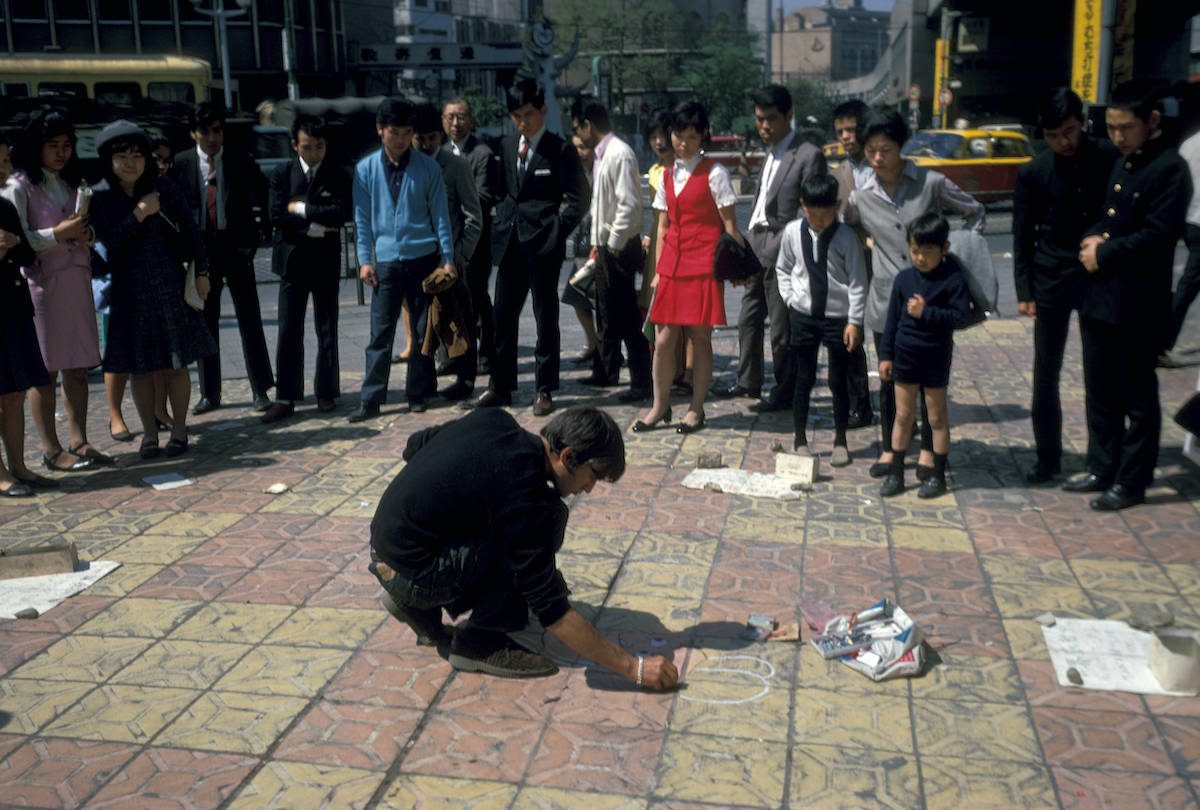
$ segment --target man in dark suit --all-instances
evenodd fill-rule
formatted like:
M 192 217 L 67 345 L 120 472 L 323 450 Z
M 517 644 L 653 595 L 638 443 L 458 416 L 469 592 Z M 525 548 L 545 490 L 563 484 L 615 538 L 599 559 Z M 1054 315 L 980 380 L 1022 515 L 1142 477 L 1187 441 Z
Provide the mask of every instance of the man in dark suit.
M 465 271 L 466 281 L 477 322 L 478 352 L 478 373 L 490 373 L 495 356 L 495 332 L 493 307 L 488 288 L 492 267 L 491 233 L 492 227 L 492 209 L 497 201 L 497 190 L 500 161 L 489 146 L 473 133 L 475 123 L 470 105 L 464 98 L 454 98 L 444 104 L 441 123 L 448 138 L 442 149 L 466 160 L 471 170 L 482 213 L 481 232 L 474 251 L 471 255 Z
M 792 99 L 786 88 L 769 84 L 752 94 L 757 130 L 769 151 L 760 171 L 755 203 L 749 227 L 751 245 L 764 270 L 763 275 L 752 279 L 744 291 L 738 320 L 739 348 L 738 378 L 734 384 L 718 391 L 719 395 L 756 397 L 761 394 L 764 378 L 764 357 L 763 342 L 766 318 L 770 320 L 770 337 L 776 387 L 755 409 L 767 411 L 791 409 L 794 384 L 794 370 L 789 343 L 788 308 L 778 292 L 775 270 L 783 228 L 799 213 L 800 187 L 807 178 L 826 172 L 826 163 L 821 151 L 798 138 L 791 125 Z
M 276 401 L 261 418 L 265 424 L 292 416 L 296 401 L 303 398 L 304 346 L 303 331 L 308 298 L 312 296 L 314 324 L 318 343 L 314 388 L 319 412 L 331 412 L 340 393 L 337 332 L 341 253 L 340 229 L 351 215 L 351 188 L 348 174 L 327 158 L 325 121 L 313 115 L 299 115 L 292 126 L 292 143 L 297 159 L 276 168 L 269 179 L 270 216 L 275 236 L 271 270 L 280 277 L 278 306 L 279 326 L 276 359 L 278 381 Z
M 458 276 L 454 284 L 460 289 L 451 292 L 466 291 L 465 270 L 481 242 L 482 220 L 480 201 L 470 166 L 466 160 L 442 148 L 444 133 L 441 118 L 436 107 L 428 103 L 417 105 L 414 115 L 415 143 L 420 150 L 435 160 L 442 171 L 454 247 L 454 261 Z M 467 345 L 463 355 L 450 359 L 449 365 L 457 377 L 454 383 L 439 391 L 439 395 L 450 401 L 461 401 L 471 396 L 477 375 L 477 355 L 474 316 L 473 312 L 467 312 Z M 419 351 L 423 336 L 417 335 L 414 350 Z M 470 292 L 462 297 L 470 301 Z M 448 346 L 438 351 L 449 351 Z
M 1143 502 L 1145 491 L 1152 482 L 1159 449 L 1161 416 L 1155 363 L 1170 328 L 1172 270 L 1175 246 L 1183 232 L 1192 190 L 1188 167 L 1159 129 L 1162 117 L 1161 99 L 1148 87 L 1132 82 L 1116 87 L 1104 115 L 1109 136 L 1121 156 L 1113 166 L 1100 218 L 1083 240 L 1078 258 L 1090 275 L 1080 311 L 1088 432 L 1087 473 L 1062 485 L 1067 491 L 1103 493 L 1089 503 L 1094 510 L 1115 511 Z
M 254 161 L 246 154 L 224 149 L 225 111 L 220 105 L 204 101 L 193 109 L 188 128 L 197 148 L 180 153 L 174 159 L 174 176 L 192 205 L 195 222 L 203 234 L 209 263 L 211 291 L 204 303 L 204 316 L 218 346 L 222 286 L 227 284 L 233 300 L 255 410 L 266 411 L 271 403 L 266 391 L 275 386 L 263 329 L 253 267 L 253 256 L 268 229 L 255 215 L 254 207 L 265 213 L 267 201 L 266 181 Z M 200 414 L 219 408 L 221 401 L 220 352 L 198 362 L 201 397 L 192 413 Z
M 1048 149 L 1020 168 L 1015 186 L 1013 207 L 1014 277 L 1019 313 L 1034 319 L 1034 354 L 1031 417 L 1037 455 L 1035 464 L 1026 472 L 1026 482 L 1034 484 L 1050 481 L 1059 473 L 1062 450 L 1062 416 L 1059 381 L 1072 310 L 1079 311 L 1090 276 L 1078 261 L 1079 243 L 1089 227 L 1099 219 L 1108 176 L 1118 153 L 1109 144 L 1099 145 L 1083 132 L 1084 116 L 1081 98 L 1065 86 L 1054 91 L 1038 118 Z
M 545 416 L 554 409 L 551 393 L 559 386 L 560 342 L 557 284 L 565 254 L 565 240 L 578 223 L 588 202 L 579 161 L 572 145 L 545 127 L 546 108 L 543 92 L 533 79 L 524 79 L 507 90 L 507 107 L 518 132 L 505 138 L 502 145 L 503 190 L 493 224 L 494 246 L 501 254 L 496 291 L 496 358 L 488 390 L 475 402 L 478 407 L 509 406 L 517 383 L 517 352 L 519 317 L 527 296 L 531 294 L 536 325 L 534 415 Z

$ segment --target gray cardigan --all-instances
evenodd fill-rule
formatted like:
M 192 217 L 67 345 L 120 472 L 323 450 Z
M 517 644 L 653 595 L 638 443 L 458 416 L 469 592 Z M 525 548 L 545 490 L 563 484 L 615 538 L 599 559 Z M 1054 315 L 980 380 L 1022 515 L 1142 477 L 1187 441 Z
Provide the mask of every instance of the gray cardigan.
M 940 173 L 906 162 L 899 181 L 894 198 L 890 198 L 874 176 L 851 194 L 844 212 L 844 219 L 847 224 L 865 230 L 872 241 L 872 276 L 867 295 L 864 323 L 867 329 L 881 333 L 884 329 L 892 283 L 899 272 L 911 264 L 906 233 L 909 223 L 926 212 L 937 212 L 946 216 L 957 214 L 964 218 L 963 227 L 981 232 L 985 223 L 984 206 Z

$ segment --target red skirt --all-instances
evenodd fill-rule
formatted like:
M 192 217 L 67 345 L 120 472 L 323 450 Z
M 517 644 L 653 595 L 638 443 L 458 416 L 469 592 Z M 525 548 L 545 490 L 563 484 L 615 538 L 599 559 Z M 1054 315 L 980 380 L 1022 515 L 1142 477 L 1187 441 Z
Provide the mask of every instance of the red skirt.
M 723 284 L 716 281 L 711 275 L 677 278 L 659 276 L 649 316 L 650 323 L 661 325 L 696 325 L 719 326 L 726 325 Z

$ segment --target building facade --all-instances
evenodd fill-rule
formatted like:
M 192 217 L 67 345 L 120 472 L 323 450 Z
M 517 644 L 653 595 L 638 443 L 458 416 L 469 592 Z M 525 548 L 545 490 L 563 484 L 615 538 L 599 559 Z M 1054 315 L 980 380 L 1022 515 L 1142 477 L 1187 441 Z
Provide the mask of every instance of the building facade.
M 801 78 L 821 84 L 864 76 L 874 69 L 889 45 L 889 13 L 865 9 L 861 0 L 827 0 L 823 5 L 799 10 L 785 16 L 781 8 L 777 12 L 770 36 L 771 75 L 774 81 L 785 83 L 792 79 Z

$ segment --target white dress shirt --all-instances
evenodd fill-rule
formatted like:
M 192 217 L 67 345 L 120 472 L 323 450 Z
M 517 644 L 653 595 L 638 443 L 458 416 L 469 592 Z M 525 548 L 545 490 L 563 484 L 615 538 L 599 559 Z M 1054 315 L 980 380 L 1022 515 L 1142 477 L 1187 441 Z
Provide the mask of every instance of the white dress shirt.
M 777 168 L 795 136 L 795 131 L 791 130 L 779 141 L 769 151 L 764 162 L 760 180 L 757 198 L 748 227 L 753 229 L 757 226 L 766 226 L 768 222 L 765 212 L 766 199 Z
M 0 194 L 13 203 L 18 213 L 23 231 L 30 246 L 37 253 L 53 247 L 58 243 L 54 235 L 54 226 L 36 229 L 30 229 L 28 215 L 28 198 L 24 186 L 11 176 L 8 181 L 0 190 Z M 57 173 L 43 168 L 43 179 L 40 185 L 42 190 L 54 204 L 73 209 L 71 202 L 75 192 Z
M 736 199 L 728 170 L 721 164 L 714 162 L 709 171 L 708 178 L 709 189 L 718 209 L 735 205 Z M 672 169 L 673 183 L 676 196 L 680 195 L 697 166 L 706 155 L 701 153 L 686 160 L 677 158 Z M 667 211 L 665 182 L 659 185 L 654 198 L 653 209 Z
M 223 146 L 212 159 L 216 164 L 217 212 L 217 229 L 222 230 L 226 229 L 225 201 L 225 188 L 223 176 Z M 199 173 L 199 186 L 200 192 L 199 209 L 203 213 L 203 219 L 207 222 L 207 179 L 209 172 L 210 158 L 204 151 L 197 146 Z

